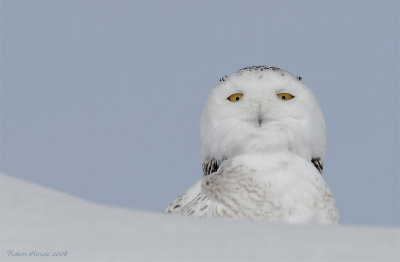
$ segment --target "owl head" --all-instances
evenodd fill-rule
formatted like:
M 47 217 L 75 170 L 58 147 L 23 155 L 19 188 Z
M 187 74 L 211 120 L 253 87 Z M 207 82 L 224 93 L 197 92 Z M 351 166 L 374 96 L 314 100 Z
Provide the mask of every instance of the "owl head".
M 314 161 L 319 160 L 322 168 L 322 162 L 325 156 L 326 144 L 326 133 L 324 117 L 316 98 L 300 77 L 297 77 L 286 71 L 275 67 L 258 66 L 244 68 L 220 79 L 219 83 L 211 90 L 202 113 L 200 124 L 200 140 L 201 158 L 205 175 L 215 172 L 222 161 L 239 155 L 281 152 L 292 152 L 309 161 Z

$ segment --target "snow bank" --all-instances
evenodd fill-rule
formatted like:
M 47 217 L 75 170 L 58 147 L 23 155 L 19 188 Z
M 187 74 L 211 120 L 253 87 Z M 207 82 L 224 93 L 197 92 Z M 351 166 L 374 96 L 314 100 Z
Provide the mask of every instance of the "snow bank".
M 143 212 L 100 205 L 93 203 L 8 176 L 0 174 L 0 245 L 0 261 L 219 261 L 385 261 L 398 261 L 400 257 L 399 253 L 400 233 L 399 228 L 383 228 L 346 226 L 292 225 L 274 224 L 263 222 L 169 216 L 164 214 Z

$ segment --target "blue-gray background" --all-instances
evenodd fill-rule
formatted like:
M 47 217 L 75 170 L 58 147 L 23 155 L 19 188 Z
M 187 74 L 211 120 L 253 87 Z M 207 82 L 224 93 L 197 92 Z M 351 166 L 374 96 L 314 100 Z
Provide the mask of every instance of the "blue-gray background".
M 202 108 L 209 91 L 223 75 L 249 65 L 271 65 L 280 67 L 301 76 L 318 97 L 326 118 L 328 130 L 328 146 L 325 177 L 335 195 L 343 223 L 354 224 L 399 225 L 399 2 L 371 3 L 362 2 L 320 4 L 316 2 L 290 3 L 194 3 L 172 2 L 168 3 L 110 2 L 3 2 L 1 6 L 1 168 L 2 172 L 97 202 L 158 212 L 180 193 L 202 176 L 199 160 L 198 123 Z

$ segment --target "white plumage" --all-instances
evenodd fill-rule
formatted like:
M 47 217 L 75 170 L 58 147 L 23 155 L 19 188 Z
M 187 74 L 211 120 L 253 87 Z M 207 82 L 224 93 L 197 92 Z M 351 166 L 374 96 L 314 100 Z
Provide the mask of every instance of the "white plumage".
M 260 219 L 298 223 L 316 222 L 321 223 L 339 223 L 339 215 L 334 199 L 322 175 L 326 146 L 325 124 L 322 112 L 315 97 L 299 78 L 277 67 L 256 66 L 242 69 L 221 79 L 218 85 L 213 88 L 209 96 L 200 121 L 200 135 L 201 155 L 204 177 L 176 199 L 164 211 L 168 213 L 212 217 L 222 217 Z

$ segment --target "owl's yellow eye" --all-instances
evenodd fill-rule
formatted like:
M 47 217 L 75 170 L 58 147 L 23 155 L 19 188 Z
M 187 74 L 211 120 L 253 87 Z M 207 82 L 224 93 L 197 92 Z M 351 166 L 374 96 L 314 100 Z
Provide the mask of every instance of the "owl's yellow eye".
M 282 100 L 290 100 L 294 98 L 294 96 L 288 93 L 279 93 L 281 94 L 277 94 L 278 98 L 280 98 Z
M 239 93 L 235 93 L 237 94 L 233 94 L 227 98 L 228 100 L 232 102 L 236 102 L 240 100 L 243 96 L 243 94 Z

